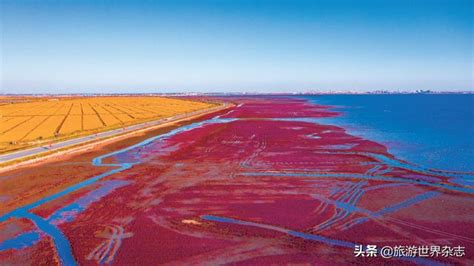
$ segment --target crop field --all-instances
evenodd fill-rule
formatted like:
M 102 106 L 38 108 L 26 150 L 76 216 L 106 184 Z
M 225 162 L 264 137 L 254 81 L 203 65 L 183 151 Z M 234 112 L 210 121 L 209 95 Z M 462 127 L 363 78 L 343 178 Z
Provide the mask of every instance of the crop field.
M 11 151 L 37 144 L 95 133 L 138 123 L 177 115 L 211 107 L 211 104 L 194 101 L 157 97 L 78 97 L 76 98 L 29 98 L 23 101 L 16 98 L 9 101 L 3 98 L 0 107 L 0 153 Z

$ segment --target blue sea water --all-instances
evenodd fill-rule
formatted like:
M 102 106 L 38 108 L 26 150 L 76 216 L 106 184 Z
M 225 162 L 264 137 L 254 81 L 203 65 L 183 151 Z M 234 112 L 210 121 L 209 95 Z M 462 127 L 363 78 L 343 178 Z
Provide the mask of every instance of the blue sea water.
M 435 169 L 468 172 L 474 172 L 474 94 L 395 94 L 383 95 L 335 95 L 301 96 L 311 102 L 317 104 L 334 106 L 335 110 L 342 112 L 342 116 L 335 118 L 321 119 L 322 123 L 334 124 L 346 128 L 351 134 L 360 136 L 386 145 L 391 153 L 400 158 L 419 165 Z

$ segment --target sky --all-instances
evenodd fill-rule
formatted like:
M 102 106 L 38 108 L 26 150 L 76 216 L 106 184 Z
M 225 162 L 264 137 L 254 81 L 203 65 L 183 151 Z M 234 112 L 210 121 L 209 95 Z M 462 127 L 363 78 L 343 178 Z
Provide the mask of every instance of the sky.
M 293 92 L 316 91 L 424 90 L 453 91 L 474 89 L 473 74 L 474 9 L 472 0 L 420 0 L 416 1 L 394 0 L 348 0 L 306 1 L 298 0 L 278 1 L 203 0 L 185 1 L 100 1 L 65 0 L 59 1 L 0 0 L 0 93 L 130 93 L 191 92 Z

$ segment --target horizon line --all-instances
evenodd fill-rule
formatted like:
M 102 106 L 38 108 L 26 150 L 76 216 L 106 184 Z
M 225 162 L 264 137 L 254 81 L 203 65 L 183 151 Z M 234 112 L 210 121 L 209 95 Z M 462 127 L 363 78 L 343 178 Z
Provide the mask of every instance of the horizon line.
M 194 91 L 186 92 L 133 92 L 125 93 L 127 92 L 111 93 L 83 93 L 79 92 L 75 93 L 6 93 L 0 92 L 0 96 L 111 96 L 118 95 L 116 96 L 139 95 L 180 95 L 184 96 L 189 95 L 197 96 L 202 95 L 249 95 L 247 96 L 256 95 L 329 95 L 349 95 L 380 94 L 474 94 L 474 90 L 444 91 L 419 90 L 411 91 L 393 91 L 378 90 L 374 91 L 367 91 L 363 92 L 353 91 L 323 91 L 315 92 L 317 91 L 303 92 L 192 92 Z

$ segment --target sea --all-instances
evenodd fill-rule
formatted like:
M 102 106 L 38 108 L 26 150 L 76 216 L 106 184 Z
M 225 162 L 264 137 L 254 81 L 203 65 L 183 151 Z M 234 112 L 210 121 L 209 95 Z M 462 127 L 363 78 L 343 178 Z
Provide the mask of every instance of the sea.
M 332 106 L 333 109 L 342 113 L 340 117 L 320 119 L 321 123 L 331 124 L 343 127 L 351 134 L 384 144 L 388 149 L 390 153 L 403 160 L 428 168 L 442 170 L 474 173 L 474 94 L 377 94 L 345 95 L 325 95 L 299 96 L 315 104 Z

